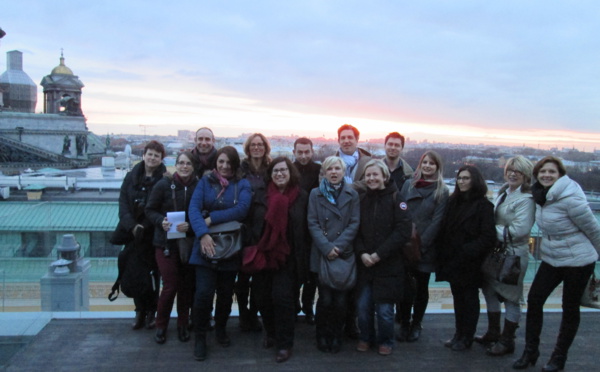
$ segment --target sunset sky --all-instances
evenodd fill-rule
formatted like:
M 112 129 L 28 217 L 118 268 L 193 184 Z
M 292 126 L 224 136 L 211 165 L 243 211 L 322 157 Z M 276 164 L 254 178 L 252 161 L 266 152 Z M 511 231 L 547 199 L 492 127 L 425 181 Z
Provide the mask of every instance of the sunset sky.
M 596 1 L 381 1 L 321 0 L 285 1 L 179 1 L 131 0 L 125 1 L 21 0 L 6 2 L 0 11 L 0 26 L 7 34 L 0 42 L 0 73 L 6 71 L 5 52 L 16 49 L 24 52 L 24 70 L 38 84 L 58 63 L 62 47 L 67 64 L 85 85 L 81 106 L 94 133 L 176 134 L 177 129 L 195 130 L 199 126 L 211 126 L 217 136 L 232 136 L 247 132 L 334 137 L 336 128 L 347 122 L 361 129 L 361 139 L 380 138 L 391 131 L 399 131 L 412 139 L 447 142 L 527 145 L 535 147 L 575 147 L 586 152 L 600 148 L 600 2 Z M 40 85 L 37 112 L 42 110 L 42 89 Z

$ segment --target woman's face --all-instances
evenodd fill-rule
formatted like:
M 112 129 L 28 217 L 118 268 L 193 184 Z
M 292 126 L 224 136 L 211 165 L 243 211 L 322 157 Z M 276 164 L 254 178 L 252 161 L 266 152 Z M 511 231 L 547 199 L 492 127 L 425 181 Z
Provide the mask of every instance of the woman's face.
M 433 179 L 436 177 L 436 173 L 438 168 L 436 164 L 429 156 L 425 156 L 420 164 L 423 178 L 426 179 Z
M 189 158 L 185 155 L 181 155 L 178 159 L 176 165 L 176 171 L 179 176 L 185 179 L 193 175 L 194 171 L 193 164 Z
M 556 164 L 552 162 L 548 162 L 543 165 L 540 169 L 538 173 L 537 178 L 541 185 L 546 188 L 551 186 L 557 181 L 560 176 L 558 168 Z
M 341 164 L 339 162 L 335 162 L 325 170 L 325 177 L 332 185 L 336 185 L 340 183 L 342 181 L 343 177 L 343 173 Z
M 510 166 L 506 169 L 505 175 L 505 179 L 506 179 L 510 189 L 515 190 L 523 184 L 525 179 L 523 173 L 517 170 Z
M 162 160 L 162 154 L 159 152 L 152 149 L 146 149 L 148 150 L 144 153 L 143 158 L 145 165 L 146 166 L 151 169 L 155 169 L 156 168 L 161 164 Z
M 217 170 L 217 171 L 221 176 L 225 178 L 229 178 L 233 176 L 233 172 L 232 170 L 230 161 L 228 157 L 225 153 L 223 153 L 218 156 L 216 164 Z
M 250 154 L 251 158 L 257 158 L 259 159 L 264 157 L 266 149 L 265 145 L 266 145 L 263 141 L 260 136 L 256 136 L 251 140 L 250 145 Z
M 372 190 L 385 189 L 385 179 L 382 171 L 379 166 L 371 166 L 365 169 L 365 180 L 368 187 Z
M 287 186 L 290 180 L 290 171 L 285 161 L 278 163 L 274 165 L 271 176 L 273 182 L 277 187 L 282 192 Z
M 466 192 L 470 190 L 472 186 L 472 181 L 470 172 L 467 170 L 462 170 L 457 177 L 457 183 L 460 192 Z

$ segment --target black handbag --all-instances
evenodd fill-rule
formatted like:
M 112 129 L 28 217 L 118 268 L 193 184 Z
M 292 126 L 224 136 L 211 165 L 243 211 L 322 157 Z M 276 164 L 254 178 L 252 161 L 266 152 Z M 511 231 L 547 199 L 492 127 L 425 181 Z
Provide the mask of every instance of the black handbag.
M 350 252 L 351 253 L 340 255 L 335 260 L 330 260 L 326 257 L 321 257 L 321 259 L 318 277 L 320 283 L 325 286 L 337 290 L 347 290 L 351 289 L 355 286 L 357 279 L 356 259 L 354 253 Z
M 230 221 L 209 227 L 209 234 L 215 244 L 215 255 L 207 258 L 212 261 L 219 261 L 233 258 L 242 248 L 242 235 L 241 231 L 242 225 L 239 221 Z
M 503 242 L 499 242 L 492 252 L 489 253 L 486 257 L 481 267 L 484 276 L 489 279 L 494 279 L 502 283 L 510 285 L 517 285 L 521 272 L 521 257 L 513 253 L 510 253 L 508 249 L 507 236 L 512 246 L 512 237 L 508 229 L 508 226 L 505 226 L 503 234 Z

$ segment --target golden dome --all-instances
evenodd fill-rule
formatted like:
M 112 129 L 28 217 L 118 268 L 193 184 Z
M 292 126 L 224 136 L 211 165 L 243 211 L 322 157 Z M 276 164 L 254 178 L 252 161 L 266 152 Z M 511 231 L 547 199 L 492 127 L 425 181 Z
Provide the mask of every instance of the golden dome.
M 51 75 L 57 74 L 70 75 L 74 75 L 71 69 L 64 64 L 64 57 L 61 51 L 60 64 L 54 68 L 51 72 Z

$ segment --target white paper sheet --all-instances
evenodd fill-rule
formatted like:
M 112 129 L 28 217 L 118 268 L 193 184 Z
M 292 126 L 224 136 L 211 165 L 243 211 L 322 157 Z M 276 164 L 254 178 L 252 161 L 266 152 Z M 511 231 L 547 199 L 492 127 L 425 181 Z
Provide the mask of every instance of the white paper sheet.
M 185 211 L 180 211 L 178 212 L 167 212 L 167 219 L 171 224 L 170 230 L 167 233 L 167 239 L 175 239 L 184 238 L 186 235 L 186 233 L 176 231 L 176 226 L 181 223 L 185 222 Z

